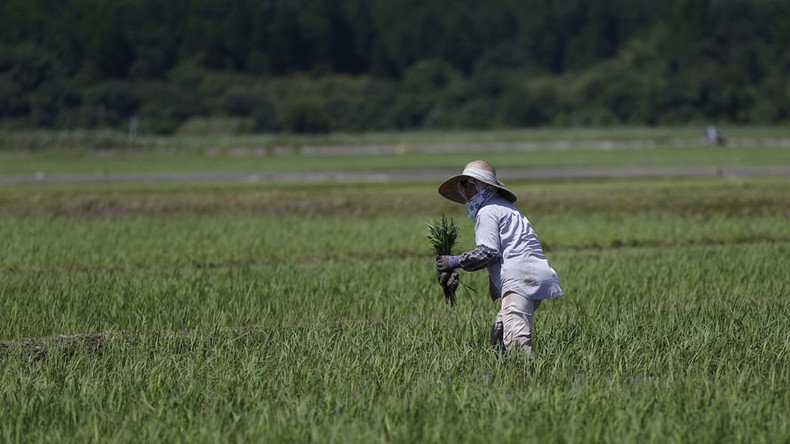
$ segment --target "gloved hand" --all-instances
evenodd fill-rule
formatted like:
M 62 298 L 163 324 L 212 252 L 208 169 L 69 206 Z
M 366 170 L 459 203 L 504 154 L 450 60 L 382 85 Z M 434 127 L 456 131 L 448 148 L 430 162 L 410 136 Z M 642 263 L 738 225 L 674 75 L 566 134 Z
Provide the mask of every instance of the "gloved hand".
M 437 271 L 442 272 L 450 272 L 460 267 L 460 256 L 442 255 L 436 257 L 436 265 Z

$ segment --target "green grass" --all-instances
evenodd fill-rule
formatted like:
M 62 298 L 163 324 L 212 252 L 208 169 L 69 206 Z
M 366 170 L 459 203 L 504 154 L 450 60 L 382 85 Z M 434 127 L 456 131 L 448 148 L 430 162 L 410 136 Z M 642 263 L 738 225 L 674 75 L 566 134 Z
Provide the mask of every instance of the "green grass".
M 237 147 L 257 147 L 323 145 L 400 145 L 517 143 L 527 141 L 585 140 L 652 140 L 663 141 L 675 139 L 698 140 L 703 136 L 704 126 L 681 126 L 677 127 L 614 127 L 608 128 L 588 127 L 476 130 L 439 130 L 312 134 L 212 134 L 161 136 L 144 136 L 130 141 L 125 132 L 106 130 L 91 131 L 0 130 L 0 146 L 8 149 L 28 150 L 127 148 L 147 149 L 220 150 Z M 726 137 L 758 139 L 771 138 L 778 139 L 790 137 L 790 129 L 786 126 L 753 126 L 724 125 L 720 127 Z
M 131 141 L 120 132 L 90 132 L 0 131 L 0 174 L 159 172 L 193 172 L 216 171 L 235 172 L 315 170 L 371 170 L 417 168 L 456 168 L 470 159 L 483 158 L 500 167 L 606 167 L 621 168 L 644 167 L 721 167 L 790 166 L 790 129 L 783 127 L 737 127 L 726 128 L 726 134 L 742 140 L 737 145 L 712 147 L 700 145 L 701 129 L 688 127 L 671 128 L 570 128 L 475 131 L 441 131 L 308 135 L 230 135 L 150 137 Z M 366 146 L 400 147 L 398 153 L 372 155 L 352 151 Z M 352 152 L 341 155 L 319 155 L 322 146 L 350 148 Z M 316 151 L 310 155 L 300 155 L 305 147 L 313 147 Z M 602 141 L 615 141 L 615 145 L 608 147 L 599 146 Z M 574 145 L 555 145 L 560 140 Z M 426 152 L 426 147 L 438 149 Z
M 487 296 L 485 271 L 461 277 L 477 294 L 460 289 L 456 309 L 447 308 L 434 278 L 432 249 L 425 239 L 425 222 L 445 213 L 460 222 L 460 247 L 472 247 L 472 228 L 461 207 L 438 197 L 435 184 L 217 184 L 29 185 L 0 188 L 0 422 L 0 441 L 177 441 L 494 442 L 641 441 L 660 442 L 785 441 L 789 440 L 790 370 L 790 286 L 783 271 L 790 268 L 790 178 L 727 179 L 509 182 L 540 236 L 567 296 L 542 305 L 536 316 L 535 374 L 528 374 L 529 363 L 514 355 L 505 360 L 488 347 L 488 328 L 497 308 Z M 102 337 L 56 340 L 55 334 L 106 332 Z
M 431 154 L 424 153 L 340 156 L 256 155 L 223 156 L 186 154 L 180 155 L 133 153 L 98 154 L 92 153 L 77 155 L 66 153 L 30 153 L 7 156 L 0 164 L 0 174 L 69 173 L 168 172 L 197 172 L 212 171 L 233 172 L 367 170 L 395 170 L 417 168 L 456 168 L 470 159 L 484 158 L 493 164 L 511 168 L 518 167 L 532 168 L 549 167 L 607 167 L 618 168 L 641 167 L 725 167 L 790 166 L 790 147 L 701 147 L 673 148 L 667 147 L 602 150 L 581 148 L 565 149 L 546 148 L 515 151 L 480 151 Z

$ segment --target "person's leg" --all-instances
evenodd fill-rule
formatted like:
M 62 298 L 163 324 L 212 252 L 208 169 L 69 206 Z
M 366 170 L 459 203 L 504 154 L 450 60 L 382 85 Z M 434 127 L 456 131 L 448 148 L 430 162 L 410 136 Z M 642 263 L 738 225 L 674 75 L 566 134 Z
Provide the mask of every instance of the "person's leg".
M 505 349 L 503 339 L 503 332 L 504 330 L 502 318 L 502 310 L 500 309 L 496 316 L 491 328 L 490 335 L 490 344 L 495 348 L 500 351 L 504 351 Z
M 503 332 L 503 343 L 506 350 L 518 349 L 528 353 L 532 351 L 533 327 L 533 320 L 534 314 L 541 301 L 533 301 L 515 293 L 507 293 L 502 300 L 502 307 L 500 314 L 502 320 Z

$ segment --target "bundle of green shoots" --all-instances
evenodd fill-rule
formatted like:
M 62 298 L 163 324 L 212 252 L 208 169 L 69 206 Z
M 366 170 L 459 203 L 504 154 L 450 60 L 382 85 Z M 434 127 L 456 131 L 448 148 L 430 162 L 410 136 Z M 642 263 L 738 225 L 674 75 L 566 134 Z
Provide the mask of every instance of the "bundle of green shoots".
M 427 223 L 428 227 L 427 240 L 432 247 L 436 256 L 451 255 L 458 237 L 458 227 L 453 219 L 442 215 L 441 218 L 431 221 Z M 445 301 L 453 306 L 455 305 L 456 295 L 456 290 L 460 282 L 457 271 L 447 272 L 441 272 L 437 271 L 437 279 L 444 293 Z

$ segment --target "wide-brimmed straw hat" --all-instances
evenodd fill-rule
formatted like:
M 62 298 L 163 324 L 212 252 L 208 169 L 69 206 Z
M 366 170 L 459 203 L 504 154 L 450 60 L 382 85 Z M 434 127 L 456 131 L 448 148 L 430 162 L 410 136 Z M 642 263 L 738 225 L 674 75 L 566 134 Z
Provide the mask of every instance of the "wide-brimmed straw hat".
M 467 164 L 462 173 L 447 180 L 439 186 L 438 192 L 444 197 L 452 201 L 465 204 L 466 202 L 459 192 L 458 187 L 458 182 L 466 178 L 472 178 L 497 188 L 500 195 L 507 200 L 511 202 L 515 202 L 519 199 L 512 192 L 505 188 L 504 184 L 497 179 L 495 168 L 488 163 L 482 160 L 476 160 Z

